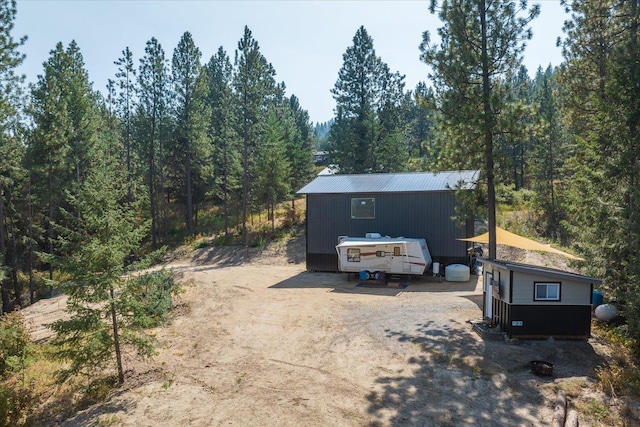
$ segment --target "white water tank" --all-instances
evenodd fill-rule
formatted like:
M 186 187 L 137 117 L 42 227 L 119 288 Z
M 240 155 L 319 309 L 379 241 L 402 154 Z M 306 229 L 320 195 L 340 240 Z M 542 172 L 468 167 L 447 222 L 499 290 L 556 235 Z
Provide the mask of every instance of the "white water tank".
M 470 269 L 468 266 L 461 264 L 453 264 L 445 267 L 445 280 L 453 282 L 464 282 L 469 281 L 470 277 Z
M 432 267 L 432 273 L 436 275 L 440 273 L 440 263 L 438 262 L 433 262 Z

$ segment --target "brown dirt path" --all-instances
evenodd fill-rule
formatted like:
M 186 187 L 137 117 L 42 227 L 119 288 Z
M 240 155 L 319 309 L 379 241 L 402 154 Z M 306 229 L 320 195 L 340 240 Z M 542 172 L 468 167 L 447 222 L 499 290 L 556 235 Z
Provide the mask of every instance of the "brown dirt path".
M 191 283 L 178 302 L 175 319 L 168 325 L 156 330 L 159 353 L 152 362 L 140 362 L 128 357 L 126 384 L 106 402 L 90 408 L 66 420 L 50 420 L 52 425 L 75 426 L 114 425 L 139 426 L 399 426 L 545 426 L 550 424 L 556 390 L 571 383 L 576 397 L 593 395 L 593 369 L 601 360 L 594 343 L 572 342 L 533 342 L 516 346 L 501 342 L 482 341 L 467 322 L 481 318 L 481 283 L 474 275 L 469 283 L 446 283 L 425 278 L 415 279 L 407 289 L 380 289 L 358 288 L 343 275 L 327 273 L 309 273 L 294 255 L 300 250 L 285 249 L 244 259 L 237 251 L 220 256 L 212 248 L 171 264 L 184 283 Z M 542 358 L 556 364 L 555 378 L 541 379 L 529 373 L 528 361 Z M 38 323 L 38 314 L 51 312 L 34 306 L 31 321 Z M 581 420 L 581 426 L 598 425 Z

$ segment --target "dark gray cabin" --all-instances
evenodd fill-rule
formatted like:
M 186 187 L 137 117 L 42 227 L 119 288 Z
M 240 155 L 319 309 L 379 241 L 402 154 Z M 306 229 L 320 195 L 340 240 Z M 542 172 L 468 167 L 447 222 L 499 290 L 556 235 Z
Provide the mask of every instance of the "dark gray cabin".
M 364 237 L 366 233 L 379 233 L 384 236 L 397 237 L 425 238 L 434 261 L 446 265 L 452 263 L 467 262 L 467 243 L 455 240 L 473 235 L 473 222 L 471 218 L 462 226 L 452 218 L 457 215 L 456 208 L 462 206 L 456 197 L 455 189 L 470 190 L 474 189 L 479 178 L 479 171 L 451 171 L 435 173 L 395 173 L 381 174 L 327 175 L 319 176 L 296 193 L 306 195 L 307 231 L 306 265 L 308 271 L 338 271 L 336 248 L 339 236 Z

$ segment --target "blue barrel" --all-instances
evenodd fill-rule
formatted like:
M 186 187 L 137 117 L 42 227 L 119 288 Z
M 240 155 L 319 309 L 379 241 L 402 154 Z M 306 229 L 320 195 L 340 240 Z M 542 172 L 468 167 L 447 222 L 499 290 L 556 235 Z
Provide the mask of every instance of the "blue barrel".
M 369 272 L 365 270 L 361 270 L 360 272 L 359 270 L 359 279 L 363 281 L 368 280 L 369 280 L 370 276 Z
M 592 293 L 592 305 L 597 306 L 602 304 L 603 302 L 603 294 L 602 292 L 598 290 L 594 290 Z

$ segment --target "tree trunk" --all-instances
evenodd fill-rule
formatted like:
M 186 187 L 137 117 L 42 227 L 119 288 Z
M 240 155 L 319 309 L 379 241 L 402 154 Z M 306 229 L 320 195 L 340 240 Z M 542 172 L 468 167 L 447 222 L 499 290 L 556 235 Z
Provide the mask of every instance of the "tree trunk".
M 497 246 L 496 241 L 496 204 L 495 193 L 494 170 L 493 135 L 493 114 L 490 99 L 491 93 L 487 44 L 487 29 L 485 0 L 479 0 L 479 12 L 481 21 L 482 53 L 482 93 L 484 116 L 484 122 L 483 126 L 484 130 L 485 150 L 484 155 L 485 159 L 485 169 L 487 184 L 487 195 L 489 243 L 489 257 L 495 259 Z
M 187 208 L 187 230 L 189 235 L 194 236 L 193 211 L 192 181 L 191 172 L 191 156 L 189 144 L 186 138 L 184 142 L 185 156 L 185 169 Z
M 28 204 L 29 214 L 28 233 L 29 243 L 27 259 L 27 266 L 29 278 L 29 288 L 30 304 L 35 304 L 35 293 L 34 285 L 33 268 L 33 210 L 31 180 L 31 169 L 29 169 L 28 194 Z
M 229 172 L 228 169 L 227 152 L 228 148 L 225 143 L 223 158 L 223 163 L 224 167 L 223 178 L 223 203 L 224 219 L 224 223 L 225 243 L 227 239 L 229 232 L 229 214 L 228 207 L 229 203 L 228 196 L 228 176 Z
M 4 261 L 4 257 L 6 252 L 5 227 L 4 198 L 4 191 L 0 189 L 0 266 Z
M 247 240 L 247 227 L 246 229 L 247 221 L 248 199 L 248 187 L 249 183 L 248 166 L 248 140 L 246 135 L 244 139 L 243 154 L 243 193 L 242 222 L 242 244 L 246 246 Z
M 13 221 L 10 222 L 11 228 L 11 261 L 10 265 L 11 271 L 11 275 L 13 283 L 15 304 L 18 307 L 23 307 L 22 294 L 22 290 L 20 282 L 18 279 L 17 270 L 18 272 L 18 259 L 16 237 L 18 233 L 15 228 Z
M 154 183 L 155 179 L 155 134 L 156 122 L 154 116 L 151 121 L 151 133 L 149 141 L 149 181 L 148 185 L 149 189 L 150 206 L 151 214 L 151 227 L 152 249 L 157 249 L 157 230 L 158 226 L 157 221 L 158 214 L 157 210 L 157 199 L 155 193 Z
M 53 192 L 53 170 L 49 169 L 49 207 L 48 230 L 48 245 L 49 255 L 53 256 L 54 252 L 54 247 L 53 243 L 54 239 L 54 231 L 53 227 L 54 219 L 54 211 Z M 53 266 L 52 262 L 48 262 L 49 272 L 49 280 L 53 280 Z
M 113 337 L 114 341 L 114 345 L 116 356 L 116 362 L 118 374 L 118 383 L 123 385 L 124 381 L 124 374 L 121 353 L 121 349 L 119 337 L 119 332 L 117 320 L 117 316 L 115 302 L 115 294 L 112 286 L 110 289 L 110 307 L 112 322 Z

